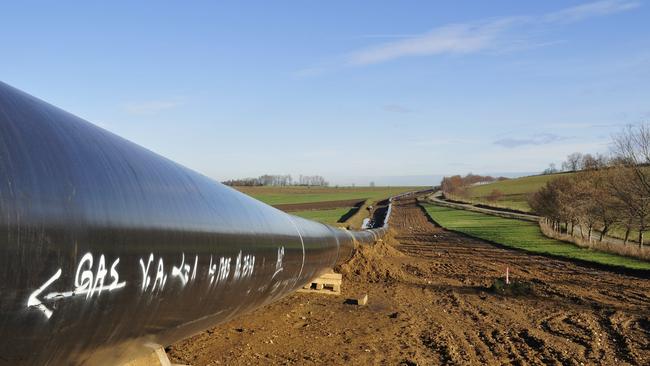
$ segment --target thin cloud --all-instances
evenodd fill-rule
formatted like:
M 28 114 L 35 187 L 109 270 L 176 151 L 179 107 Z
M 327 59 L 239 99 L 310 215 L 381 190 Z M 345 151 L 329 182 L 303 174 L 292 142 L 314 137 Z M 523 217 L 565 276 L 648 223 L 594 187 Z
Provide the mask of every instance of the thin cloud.
M 548 133 L 540 134 L 525 138 L 505 138 L 494 141 L 493 144 L 501 146 L 507 148 L 513 148 L 530 145 L 546 145 L 565 140 L 570 139 L 570 137 L 565 137 L 554 134 Z
M 479 24 L 457 24 L 444 26 L 433 30 L 425 34 L 399 41 L 386 43 L 378 46 L 368 48 L 352 53 L 347 60 L 349 65 L 365 65 L 383 62 L 407 56 L 446 54 L 462 54 L 471 53 L 487 49 L 493 45 L 500 34 L 504 31 L 514 22 L 516 18 L 505 18 L 494 21 L 486 22 Z
M 551 24 L 566 24 L 580 21 L 590 18 L 609 15 L 631 10 L 640 6 L 639 2 L 624 0 L 602 0 L 568 8 L 538 16 L 524 16 L 496 18 L 479 22 L 451 24 L 436 28 L 426 33 L 399 40 L 368 47 L 350 53 L 346 58 L 346 64 L 350 66 L 360 66 L 385 62 L 404 57 L 449 54 L 468 54 L 491 50 L 514 48 L 526 49 L 528 41 L 521 38 L 521 34 L 525 34 L 525 27 L 540 27 Z M 551 41 L 536 44 L 546 45 L 561 41 Z
M 154 115 L 164 111 L 176 108 L 183 105 L 185 103 L 179 99 L 174 100 L 157 100 L 134 103 L 132 103 L 125 105 L 124 109 L 127 113 L 135 115 Z
M 580 21 L 588 18 L 609 15 L 631 10 L 639 7 L 640 3 L 636 1 L 612 0 L 604 0 L 584 4 L 568 8 L 552 13 L 546 15 L 542 19 L 548 22 L 553 22 L 568 23 Z

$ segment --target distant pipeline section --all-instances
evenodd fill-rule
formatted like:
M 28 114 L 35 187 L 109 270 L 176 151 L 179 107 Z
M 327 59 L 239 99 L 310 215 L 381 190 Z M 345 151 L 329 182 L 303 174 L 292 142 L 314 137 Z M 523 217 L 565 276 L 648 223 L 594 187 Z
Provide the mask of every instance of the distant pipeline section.
M 370 217 L 364 219 L 360 229 L 374 231 L 380 230 L 380 231 L 383 236 L 388 229 L 388 228 L 393 206 L 393 202 L 398 199 L 412 195 L 421 195 L 433 191 L 430 189 L 418 191 L 407 192 L 391 197 L 383 201 L 377 202 L 375 207 L 372 209 Z
M 352 255 L 355 243 L 371 243 L 385 234 L 386 227 L 355 232 L 342 230 L 287 214 L 217 182 L 5 84 L 0 83 L 0 340 L 0 365 L 77 365 L 120 364 L 148 352 L 147 343 L 167 345 L 287 295 Z

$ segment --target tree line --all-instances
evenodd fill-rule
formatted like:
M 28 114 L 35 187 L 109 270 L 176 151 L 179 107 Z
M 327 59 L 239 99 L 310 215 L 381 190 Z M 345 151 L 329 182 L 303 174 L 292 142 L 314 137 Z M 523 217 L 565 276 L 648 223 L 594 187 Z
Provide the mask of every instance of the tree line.
M 644 244 L 644 232 L 650 228 L 650 127 L 644 124 L 637 126 L 629 126 L 613 138 L 612 152 L 609 156 L 574 153 L 568 156 L 563 166 L 577 173 L 570 175 L 562 175 L 550 181 L 541 189 L 529 197 L 529 205 L 537 214 L 545 218 L 554 230 L 573 235 L 578 227 L 580 235 L 591 241 L 595 231 L 599 232 L 599 240 L 615 229 L 620 229 L 625 232 L 623 241 L 627 244 L 632 232 L 636 232 L 639 248 Z
M 561 163 L 561 169 L 557 169 L 555 164 L 551 163 L 548 168 L 544 170 L 542 174 L 555 174 L 561 172 L 573 172 L 585 170 L 594 170 L 611 164 L 611 158 L 602 154 L 597 154 L 593 155 L 588 153 L 586 155 L 579 152 L 575 152 L 567 156 L 566 160 Z
M 497 181 L 506 180 L 509 178 L 501 177 L 483 176 L 470 173 L 464 176 L 456 175 L 442 178 L 440 189 L 447 195 L 457 195 L 462 196 L 466 195 L 468 188 L 474 185 L 491 183 Z
M 293 185 L 304 186 L 329 186 L 329 182 L 326 181 L 325 178 L 319 175 L 299 175 L 298 179 L 294 180 L 291 174 L 283 175 L 276 175 L 266 174 L 255 178 L 232 179 L 222 182 L 223 184 L 231 186 L 289 186 Z

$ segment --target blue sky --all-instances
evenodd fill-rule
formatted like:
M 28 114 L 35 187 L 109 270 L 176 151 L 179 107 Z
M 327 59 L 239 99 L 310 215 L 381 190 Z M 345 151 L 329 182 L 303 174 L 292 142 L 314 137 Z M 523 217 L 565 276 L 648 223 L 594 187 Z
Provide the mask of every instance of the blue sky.
M 11 2 L 0 5 L 1 80 L 54 104 L 163 155 L 219 180 L 265 174 L 321 174 L 335 183 L 423 183 L 417 176 L 474 172 L 536 172 L 574 152 L 607 152 L 610 136 L 626 124 L 650 121 L 650 4 L 634 0 L 597 1 L 392 1 L 337 1 L 127 2 Z M 389 176 L 414 176 L 390 181 Z

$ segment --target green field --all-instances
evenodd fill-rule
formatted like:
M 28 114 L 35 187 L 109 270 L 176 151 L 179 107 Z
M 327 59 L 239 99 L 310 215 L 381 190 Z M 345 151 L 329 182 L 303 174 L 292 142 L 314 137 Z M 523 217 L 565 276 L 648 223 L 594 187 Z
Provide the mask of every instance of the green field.
M 561 176 L 570 177 L 575 173 L 562 173 L 556 174 L 531 176 L 507 180 L 473 187 L 469 188 L 467 197 L 450 197 L 463 201 L 467 201 L 474 204 L 481 203 L 489 206 L 513 209 L 525 212 L 531 212 L 531 209 L 527 201 L 527 197 L 541 188 L 549 181 Z M 615 227 L 610 230 L 608 235 L 619 239 L 623 239 L 625 235 L 625 229 Z M 491 203 L 486 197 L 495 189 L 499 190 L 505 195 L 500 199 Z M 630 240 L 635 241 L 638 235 L 638 231 L 633 230 L 630 234 Z
M 530 213 L 531 209 L 527 202 L 527 197 L 541 188 L 549 181 L 560 176 L 568 176 L 573 173 L 567 173 L 565 174 L 559 174 L 539 175 L 505 180 L 487 184 L 469 187 L 467 197 L 459 197 L 459 199 L 469 201 L 473 203 L 481 203 L 493 206 L 508 208 Z M 490 202 L 486 199 L 495 188 L 503 193 L 502 198 L 494 202 Z
M 270 205 L 295 204 L 306 204 L 333 201 L 351 200 L 356 199 L 360 201 L 364 200 L 371 204 L 405 192 L 427 189 L 432 187 L 319 187 L 290 186 L 286 187 L 233 187 L 236 189 Z M 351 207 L 339 207 L 323 209 L 309 209 L 289 212 L 294 215 L 328 224 L 334 225 L 353 208 Z M 362 218 L 355 217 L 352 221 L 360 221 L 352 225 L 360 226 Z M 364 208 L 359 214 L 363 215 L 368 213 Z
M 322 187 L 288 186 L 290 187 L 233 187 L 236 189 L 270 205 L 308 203 L 343 200 L 357 199 L 361 200 L 366 199 L 373 201 L 379 201 L 398 194 L 406 192 L 429 188 L 431 187 Z
M 336 225 L 341 218 L 349 212 L 353 208 L 336 208 L 334 209 L 316 210 L 312 210 L 289 212 L 293 215 L 299 216 L 304 218 L 321 222 L 332 225 Z
M 614 266 L 635 269 L 650 270 L 650 263 L 622 256 L 581 248 L 575 245 L 548 238 L 543 235 L 536 223 L 512 219 L 508 219 L 464 210 L 455 209 L 429 204 L 422 204 L 429 216 L 443 227 L 475 237 L 511 247 L 537 253 L 547 254 L 585 261 Z

